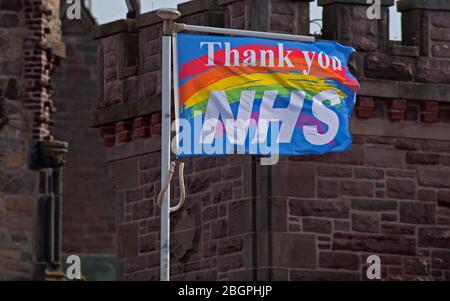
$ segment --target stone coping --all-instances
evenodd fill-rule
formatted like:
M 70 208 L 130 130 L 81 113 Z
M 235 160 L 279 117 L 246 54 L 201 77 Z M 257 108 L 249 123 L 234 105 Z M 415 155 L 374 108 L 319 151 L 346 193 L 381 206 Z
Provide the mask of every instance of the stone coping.
M 135 118 L 141 116 L 150 114 L 161 111 L 161 94 L 159 94 L 149 98 L 144 101 L 137 101 L 101 108 L 95 110 L 91 126 L 96 127 L 117 122 L 118 121 Z
M 200 12 L 207 10 L 210 10 L 217 9 L 221 8 L 219 4 L 218 5 L 219 0 L 194 0 L 196 1 L 191 1 L 182 3 L 178 5 L 178 9 L 181 13 L 181 17 L 186 16 Z
M 341 4 L 360 5 L 366 5 L 368 6 L 373 4 L 367 2 L 367 0 L 318 0 L 318 6 L 324 6 L 341 3 Z M 394 5 L 394 0 L 381 0 L 381 5 L 386 6 L 390 6 Z
M 160 23 L 162 24 L 162 19 L 157 15 L 156 11 L 153 11 L 145 13 L 137 17 L 136 22 L 136 27 L 139 28 L 149 26 Z
M 425 124 L 421 122 L 413 121 L 407 121 L 395 122 L 385 119 L 384 120 L 375 118 L 363 119 L 353 117 L 350 121 L 350 129 L 353 135 L 365 135 L 370 136 L 391 137 L 417 139 L 428 139 L 446 141 L 450 141 L 450 137 L 448 134 L 450 130 L 450 124 L 439 123 Z
M 450 85 L 443 84 L 423 83 L 399 81 L 385 80 L 374 79 L 374 80 L 367 79 L 359 81 L 361 88 L 357 95 L 371 96 L 381 98 L 405 99 L 409 100 L 430 101 L 435 101 L 449 103 L 450 101 L 449 94 L 450 96 Z
M 231 3 L 243 1 L 241 0 L 218 0 L 218 4 L 222 6 L 225 5 L 231 4 Z M 290 0 L 293 2 L 311 2 L 315 0 L 313 0 Z
M 161 151 L 161 136 L 155 136 L 147 139 L 143 139 L 135 140 L 125 143 L 123 143 L 106 148 L 106 152 L 105 159 L 106 162 L 111 162 L 123 160 L 123 158 L 128 158 L 136 156 L 148 154 L 154 152 Z
M 414 9 L 432 10 L 449 11 L 450 11 L 450 5 L 449 0 L 400 0 L 397 4 L 397 10 L 400 12 L 406 11 Z
M 135 20 L 129 19 L 123 19 L 100 25 L 96 26 L 93 27 L 91 34 L 94 39 L 99 39 L 104 37 L 121 33 L 126 32 L 137 32 L 136 27 Z

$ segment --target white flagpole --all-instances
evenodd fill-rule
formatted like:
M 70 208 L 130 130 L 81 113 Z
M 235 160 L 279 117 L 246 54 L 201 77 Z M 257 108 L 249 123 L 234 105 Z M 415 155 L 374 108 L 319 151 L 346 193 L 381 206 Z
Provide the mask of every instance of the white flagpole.
M 158 15 L 163 21 L 162 56 L 162 122 L 161 145 L 161 188 L 163 189 L 166 183 L 164 183 L 169 171 L 170 165 L 171 111 L 171 65 L 172 37 L 174 20 L 178 18 L 181 14 L 175 9 L 165 8 L 157 11 Z M 170 277 L 170 184 L 163 196 L 161 207 L 161 254 L 160 277 L 160 281 L 169 281 Z
M 267 32 L 254 31 L 248 30 L 244 30 L 225 28 L 209 27 L 205 26 L 191 25 L 180 23 L 175 23 L 176 31 L 193 31 L 198 32 L 218 34 L 231 35 L 241 36 L 262 38 L 275 39 L 295 41 L 306 42 L 315 42 L 315 37 L 311 36 L 296 35 Z
M 179 129 L 179 91 L 178 64 L 178 55 L 177 42 L 176 33 L 175 33 L 172 39 L 173 57 L 173 72 L 174 104 L 175 121 L 176 135 L 176 145 L 174 149 L 174 151 L 178 156 L 179 137 L 178 133 Z

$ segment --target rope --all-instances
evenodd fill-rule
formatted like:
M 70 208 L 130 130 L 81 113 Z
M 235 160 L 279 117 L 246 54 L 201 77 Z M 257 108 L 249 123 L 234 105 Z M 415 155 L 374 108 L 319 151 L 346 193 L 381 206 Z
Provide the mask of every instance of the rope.
M 184 172 L 184 163 L 180 161 L 179 168 L 179 175 L 180 195 L 180 199 L 177 205 L 173 207 L 170 207 L 170 213 L 176 212 L 177 211 L 183 207 L 185 200 L 185 195 Z M 175 171 L 175 169 L 176 161 L 172 161 L 166 178 L 165 183 L 159 194 L 157 198 L 157 204 L 160 208 L 161 206 L 162 200 L 169 187 L 172 178 Z

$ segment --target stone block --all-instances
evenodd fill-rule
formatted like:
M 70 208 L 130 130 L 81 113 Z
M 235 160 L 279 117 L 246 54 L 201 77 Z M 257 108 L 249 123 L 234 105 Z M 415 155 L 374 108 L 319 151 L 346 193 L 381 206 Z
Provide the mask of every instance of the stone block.
M 400 202 L 400 221 L 405 223 L 420 224 L 434 224 L 436 217 L 436 209 L 434 204 L 429 203 L 407 202 Z
M 296 216 L 313 216 L 318 217 L 341 218 L 349 218 L 349 202 L 341 200 L 335 200 L 331 201 L 319 200 L 292 199 L 291 199 L 289 202 L 290 214 Z
M 314 197 L 315 193 L 315 167 L 313 164 L 305 163 L 281 162 L 272 167 L 272 196 L 308 197 Z
M 403 199 L 415 199 L 415 186 L 416 186 L 415 182 L 411 180 L 397 179 L 388 179 L 387 182 L 387 193 L 388 197 L 392 198 Z
M 373 182 L 365 181 L 341 181 L 340 184 L 340 191 L 341 195 L 351 196 L 364 197 L 373 197 L 374 193 L 374 184 Z
M 352 213 L 351 217 L 352 221 L 352 230 L 358 232 L 362 232 L 375 233 L 379 232 L 379 227 L 380 223 L 379 218 L 378 216 L 374 214 L 362 213 Z
M 331 233 L 332 229 L 332 225 L 331 221 L 326 219 L 308 218 L 304 218 L 302 222 L 303 231 L 306 232 L 320 233 L 327 234 Z
M 137 256 L 139 252 L 139 247 L 138 232 L 139 230 L 138 223 L 132 223 L 134 224 L 119 225 L 117 228 L 118 255 L 119 258 L 128 258 Z
M 420 227 L 418 230 L 418 247 L 431 247 L 445 249 L 450 249 L 450 228 L 440 227 Z
M 271 247 L 273 256 L 273 266 L 278 267 L 301 268 L 316 268 L 316 240 L 314 235 L 290 233 L 273 233 L 273 242 Z M 298 255 L 302 253 L 302 257 Z
M 360 265 L 360 260 L 358 254 L 339 252 L 319 252 L 319 268 L 332 269 L 358 270 Z
M 365 251 L 366 252 L 383 253 L 407 255 L 416 255 L 416 243 L 415 239 L 400 236 L 384 235 L 360 234 L 352 233 L 334 233 L 333 238 L 333 250 Z
M 351 202 L 351 208 L 356 210 L 365 211 L 396 211 L 398 206 L 396 201 L 388 200 L 366 199 L 352 199 Z
M 426 187 L 446 188 L 450 188 L 450 169 L 444 168 L 418 168 L 418 174 L 417 172 L 418 180 L 419 184 Z

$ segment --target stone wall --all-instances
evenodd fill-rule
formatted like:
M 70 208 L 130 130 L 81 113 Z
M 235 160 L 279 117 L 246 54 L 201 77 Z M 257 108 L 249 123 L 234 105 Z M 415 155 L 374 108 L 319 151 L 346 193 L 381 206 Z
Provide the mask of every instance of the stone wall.
M 187 158 L 185 176 L 187 191 L 186 207 L 172 216 L 172 279 L 183 280 L 366 280 L 366 257 L 372 254 L 380 255 L 383 280 L 429 279 L 450 280 L 450 180 L 450 117 L 450 87 L 447 74 L 450 61 L 446 53 L 450 44 L 449 8 L 440 1 L 401 0 L 398 4 L 404 24 L 410 27 L 401 43 L 389 41 L 387 11 L 394 1 L 382 1 L 382 20 L 370 20 L 364 17 L 367 7 L 365 0 L 323 0 L 318 3 L 324 7 L 324 38 L 352 45 L 359 51 L 351 59 L 352 71 L 362 84 L 351 125 L 355 143 L 348 152 L 321 156 L 284 157 L 276 166 L 260 166 L 259 159 L 246 156 Z M 160 186 L 160 55 L 161 23 L 153 11 L 141 16 L 135 21 L 119 21 L 96 28 L 93 35 L 99 40 L 100 88 L 97 110 L 94 114 L 94 125 L 98 127 L 107 150 L 106 154 L 116 185 L 117 235 L 120 278 L 128 280 L 157 280 L 159 276 L 159 209 L 154 202 Z M 183 17 L 181 21 L 205 25 L 294 33 L 309 33 L 308 24 L 300 17 L 308 14 L 308 1 L 263 1 L 237 0 L 208 1 L 204 0 L 178 5 Z M 173 199 L 177 199 L 177 183 L 172 190 Z
M 28 139 L 30 132 L 26 130 L 32 126 L 32 119 L 23 115 L 27 112 L 22 108 L 21 99 L 23 94 L 24 54 L 21 48 L 25 42 L 27 34 L 25 27 L 25 17 L 22 4 L 16 1 L 0 1 L 0 116 L 0 235 L 0 260 L 2 264 L 0 271 L 0 279 L 30 279 L 33 273 L 33 266 L 34 254 L 32 238 L 33 232 L 33 206 L 37 191 L 37 173 L 29 170 L 27 164 L 27 156 L 30 146 Z
M 283 1 L 285 0 L 249 0 L 245 1 L 225 0 L 220 0 L 219 3 L 224 10 L 224 26 L 228 28 L 284 33 L 304 35 L 309 34 L 309 3 L 314 0 Z
M 63 18 L 62 26 L 63 40 L 67 49 L 67 57 L 52 77 L 55 88 L 55 106 L 57 111 L 53 133 L 57 137 L 68 141 L 70 148 L 64 170 L 63 191 L 64 204 L 63 215 L 63 252 L 71 254 L 115 254 L 115 224 L 114 197 L 112 184 L 109 178 L 106 164 L 104 160 L 105 151 L 99 138 L 96 129 L 89 127 L 93 112 L 96 106 L 97 92 L 97 45 L 90 35 L 91 28 L 97 24 L 87 9 L 83 7 L 81 20 L 70 20 Z
M 52 96 L 53 87 L 49 78 L 60 58 L 64 56 L 64 46 L 61 42 L 59 31 L 55 29 L 59 21 L 59 1 L 17 0 L 1 0 L 0 5 L 0 263 L 0 280 L 42 278 L 46 265 L 41 256 L 42 250 L 39 244 L 43 239 L 39 222 L 38 201 L 42 195 L 47 193 L 48 168 L 33 167 L 30 160 L 37 144 L 45 140 L 49 142 L 52 138 L 49 128 L 51 113 L 53 109 Z

